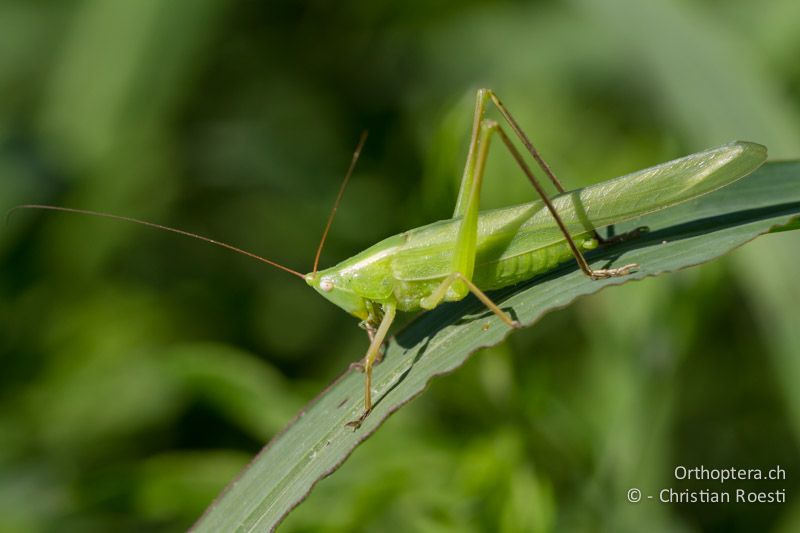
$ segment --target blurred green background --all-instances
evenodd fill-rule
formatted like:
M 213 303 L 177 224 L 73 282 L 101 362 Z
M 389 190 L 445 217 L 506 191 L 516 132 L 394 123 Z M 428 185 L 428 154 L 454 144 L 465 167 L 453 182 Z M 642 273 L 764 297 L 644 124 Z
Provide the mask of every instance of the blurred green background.
M 450 215 L 463 165 L 475 88 L 496 89 L 558 174 L 574 188 L 738 138 L 768 144 L 772 159 L 800 158 L 800 3 L 795 0 L 723 1 L 638 0 L 369 2 L 177 0 L 76 0 L 64 2 L 1 0 L 0 5 L 0 212 L 20 203 L 50 203 L 128 215 L 189 229 L 248 249 L 304 271 L 310 269 L 318 239 L 361 128 L 369 128 L 370 139 L 334 225 L 322 265 L 331 265 L 387 235 Z M 288 518 L 282 531 L 800 531 L 800 312 L 800 234 L 766 236 L 717 263 L 603 292 L 549 316 L 501 346 L 476 355 L 457 373 L 435 381 L 428 392 L 393 417 Z M 269 438 L 366 349 L 366 337 L 353 320 L 292 277 L 242 257 L 169 234 L 105 220 L 41 212 L 16 213 L 0 232 L 0 531 L 172 531 L 185 529 Z M 786 468 L 786 482 L 742 485 L 760 490 L 788 489 L 784 505 L 666 505 L 625 502 L 628 488 L 720 488 L 712 482 L 676 482 L 671 472 L 677 466 Z M 494 150 L 484 205 L 506 205 L 534 198 L 530 187 L 502 150 Z

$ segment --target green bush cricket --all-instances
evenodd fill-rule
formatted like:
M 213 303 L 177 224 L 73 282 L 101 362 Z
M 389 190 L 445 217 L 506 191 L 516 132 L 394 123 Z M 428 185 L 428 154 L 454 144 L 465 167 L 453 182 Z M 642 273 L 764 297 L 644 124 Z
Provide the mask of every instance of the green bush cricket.
M 754 143 L 734 142 L 645 169 L 592 186 L 567 192 L 501 101 L 490 89 L 480 89 L 477 94 L 468 154 L 452 218 L 410 230 L 385 239 L 333 267 L 318 270 L 320 256 L 342 194 L 367 136 L 362 135 L 318 246 L 311 274 L 305 274 L 225 243 L 182 230 L 127 217 L 46 205 L 27 205 L 18 207 L 67 211 L 134 222 L 196 238 L 246 255 L 298 276 L 322 296 L 362 321 L 371 342 L 363 359 L 353 366 L 364 372 L 364 404 L 360 416 L 347 424 L 356 430 L 373 408 L 371 385 L 372 369 L 380 358 L 381 350 L 397 311 L 430 310 L 447 301 L 459 301 L 471 293 L 511 328 L 521 325 L 489 298 L 484 292 L 512 285 L 549 271 L 574 258 L 583 272 L 592 279 L 624 276 L 638 267 L 635 263 L 607 269 L 592 269 L 582 252 L 635 237 L 646 228 L 604 240 L 596 230 L 681 203 L 732 183 L 759 167 L 766 159 L 766 147 Z M 480 195 L 491 139 L 497 134 L 541 198 L 530 203 L 480 212 Z M 484 117 L 490 100 L 559 193 L 550 198 L 499 122 Z

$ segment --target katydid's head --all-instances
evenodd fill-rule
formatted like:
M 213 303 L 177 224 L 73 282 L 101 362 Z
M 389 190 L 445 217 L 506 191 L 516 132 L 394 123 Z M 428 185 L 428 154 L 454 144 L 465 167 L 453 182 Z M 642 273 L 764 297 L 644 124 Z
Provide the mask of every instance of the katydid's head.
M 305 277 L 306 283 L 317 291 L 323 297 L 352 315 L 363 320 L 368 319 L 368 312 L 365 300 L 350 288 L 346 278 L 341 275 L 334 267 L 320 272 L 309 273 Z

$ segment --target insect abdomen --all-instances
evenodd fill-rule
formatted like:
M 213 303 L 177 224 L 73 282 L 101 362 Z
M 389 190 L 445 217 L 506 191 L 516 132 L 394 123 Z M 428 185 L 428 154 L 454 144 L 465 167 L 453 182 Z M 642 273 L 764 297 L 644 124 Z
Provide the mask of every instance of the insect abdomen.
M 566 241 L 562 241 L 528 252 L 519 254 L 509 257 L 483 262 L 477 261 L 474 273 L 474 280 L 477 286 L 485 290 L 497 289 L 515 284 L 532 278 L 537 275 L 550 271 L 560 264 L 575 259 Z M 574 238 L 576 245 L 580 248 L 590 248 L 593 241 L 589 236 L 580 236 Z

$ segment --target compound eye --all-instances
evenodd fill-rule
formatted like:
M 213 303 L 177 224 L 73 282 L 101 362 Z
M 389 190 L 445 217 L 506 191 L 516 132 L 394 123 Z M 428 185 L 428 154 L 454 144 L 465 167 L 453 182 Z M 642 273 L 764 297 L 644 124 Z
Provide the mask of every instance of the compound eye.
M 323 278 L 320 282 L 320 289 L 325 292 L 329 292 L 333 290 L 334 286 L 334 283 L 331 279 L 327 278 Z

